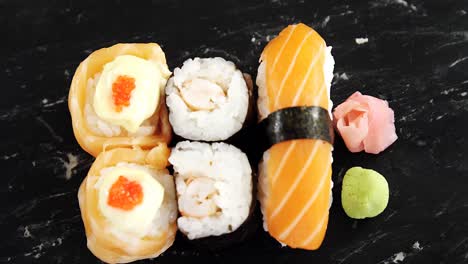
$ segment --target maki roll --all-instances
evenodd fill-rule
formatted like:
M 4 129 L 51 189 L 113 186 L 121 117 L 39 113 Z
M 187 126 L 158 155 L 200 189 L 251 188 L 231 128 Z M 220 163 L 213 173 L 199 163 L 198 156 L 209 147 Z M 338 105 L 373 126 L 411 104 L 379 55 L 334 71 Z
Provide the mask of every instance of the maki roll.
M 246 155 L 236 147 L 223 143 L 215 143 L 211 144 L 205 143 L 184 141 L 178 143 L 173 149 L 168 161 L 173 165 L 180 216 L 177 221 L 179 229 L 189 240 L 194 240 L 203 246 L 209 244 L 211 248 L 227 246 L 225 237 L 230 235 L 229 244 L 240 242 L 232 237 L 242 238 L 246 229 L 241 227 L 248 224 L 249 217 L 252 213 L 255 206 L 255 200 L 253 196 L 252 171 Z M 224 241 L 225 245 L 217 243 L 209 243 L 208 238 Z
M 171 129 L 168 120 L 163 89 L 171 73 L 168 69 L 164 53 L 158 45 L 154 43 L 146 44 L 120 44 L 98 50 L 89 55 L 79 66 L 76 71 L 71 84 L 68 101 L 75 137 L 82 148 L 93 156 L 97 156 L 101 151 L 118 147 L 127 147 L 138 146 L 145 149 L 151 148 L 159 142 L 169 142 L 171 137 Z
M 249 98 L 251 90 L 241 71 L 231 62 L 219 57 L 213 58 L 199 58 L 189 59 L 183 63 L 183 66 L 174 70 L 174 75 L 169 80 L 166 87 L 166 100 L 169 111 L 169 119 L 175 133 L 185 139 L 207 141 L 220 141 L 228 139 L 243 127 L 249 108 Z
M 331 111 L 330 91 L 334 62 L 330 49 L 319 34 L 311 28 L 303 24 L 289 26 L 267 45 L 261 55 L 257 78 L 259 90 L 258 106 L 260 118 L 260 128 L 265 129 L 265 138 L 268 143 L 259 167 L 259 198 L 264 219 L 264 227 L 276 240 L 291 247 L 312 250 L 320 247 L 326 231 L 331 200 L 333 131 L 331 121 Z
M 165 144 L 160 144 L 151 150 L 118 148 L 99 154 L 80 187 L 78 192 L 79 204 L 87 238 L 87 246 L 96 257 L 108 263 L 125 263 L 137 260 L 156 257 L 170 247 L 174 241 L 177 228 L 176 224 L 177 212 L 176 196 L 173 178 L 166 169 L 167 161 L 170 151 Z

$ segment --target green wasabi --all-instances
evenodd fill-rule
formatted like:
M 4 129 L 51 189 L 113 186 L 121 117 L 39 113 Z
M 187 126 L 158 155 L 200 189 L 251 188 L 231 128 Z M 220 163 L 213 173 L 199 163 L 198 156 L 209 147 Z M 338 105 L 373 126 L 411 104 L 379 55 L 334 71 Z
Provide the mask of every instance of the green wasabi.
M 348 216 L 355 219 L 360 219 L 374 217 L 382 213 L 388 204 L 389 196 L 389 189 L 387 181 L 382 175 L 375 171 L 370 169 L 366 169 L 359 167 L 353 167 L 347 171 L 343 179 L 341 198 L 342 200 L 342 207 Z

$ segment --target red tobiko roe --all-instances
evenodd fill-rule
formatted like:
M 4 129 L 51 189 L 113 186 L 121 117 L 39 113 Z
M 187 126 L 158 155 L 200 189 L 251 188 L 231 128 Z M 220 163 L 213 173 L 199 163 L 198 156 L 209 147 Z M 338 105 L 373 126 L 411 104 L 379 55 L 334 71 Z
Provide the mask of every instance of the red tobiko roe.
M 130 103 L 131 93 L 135 88 L 136 87 L 135 82 L 135 78 L 133 78 L 129 76 L 123 75 L 119 75 L 113 83 L 112 86 L 112 94 L 114 102 L 115 107 L 117 112 L 121 112 L 123 108 L 124 107 L 129 106 Z
M 367 95 L 362 95 L 360 92 L 356 92 L 347 99 L 347 100 L 336 107 L 333 113 L 334 117 L 334 123 L 336 128 L 343 139 L 348 149 L 352 152 L 357 152 L 364 151 L 368 153 L 377 154 L 384 150 L 394 142 L 398 138 L 395 131 L 394 118 L 394 112 L 389 106 L 387 101 Z
M 133 208 L 141 203 L 143 199 L 143 192 L 141 184 L 136 181 L 129 181 L 125 176 L 119 176 L 115 183 L 111 186 L 109 193 L 107 202 L 109 206 L 120 209 L 128 211 L 133 209 Z

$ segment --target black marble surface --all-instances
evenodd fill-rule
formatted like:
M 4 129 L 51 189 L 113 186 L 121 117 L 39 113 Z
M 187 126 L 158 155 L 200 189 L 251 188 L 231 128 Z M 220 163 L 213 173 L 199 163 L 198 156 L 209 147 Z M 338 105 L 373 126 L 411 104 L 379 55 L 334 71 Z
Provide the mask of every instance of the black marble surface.
M 334 198 L 326 239 L 319 251 L 306 251 L 283 248 L 260 229 L 253 238 L 236 247 L 212 253 L 198 250 L 179 239 L 162 257 L 143 263 L 176 263 L 193 262 L 195 257 L 207 262 L 238 263 L 248 261 L 265 263 L 468 263 L 468 92 L 468 2 L 464 0 L 431 1 L 411 0 L 329 1 L 237 1 L 231 0 L 202 5 L 196 1 L 153 1 L 152 7 L 132 7 L 120 2 L 98 6 L 72 1 L 48 1 L 47 5 L 24 8 L 11 1 L 0 1 L 0 84 L 0 167 L 2 171 L 0 189 L 0 263 L 95 263 L 100 262 L 86 249 L 86 241 L 77 201 L 77 190 L 93 159 L 80 149 L 73 136 L 66 100 L 69 86 L 76 66 L 93 50 L 120 42 L 157 42 L 163 45 L 171 70 L 189 57 L 220 55 L 237 63 L 244 71 L 255 74 L 260 53 L 266 43 L 288 24 L 301 21 L 315 28 L 333 48 L 336 65 L 331 98 L 338 104 L 356 90 L 388 100 L 395 112 L 398 141 L 380 155 L 350 154 L 339 138 L 336 143 L 333 162 Z M 355 165 L 372 168 L 386 176 L 391 189 L 390 205 L 379 217 L 358 221 L 347 218 L 341 207 L 340 194 L 342 176 L 347 169 Z M 368 43 L 357 44 L 355 38 L 368 38 Z

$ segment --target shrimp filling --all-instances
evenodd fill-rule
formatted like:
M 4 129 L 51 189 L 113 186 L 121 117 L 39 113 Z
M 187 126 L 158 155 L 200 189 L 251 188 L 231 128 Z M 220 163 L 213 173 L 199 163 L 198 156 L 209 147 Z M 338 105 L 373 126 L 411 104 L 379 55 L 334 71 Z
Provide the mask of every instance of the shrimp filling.
M 195 111 L 202 110 L 212 110 L 218 107 L 222 104 L 226 102 L 226 95 L 224 90 L 221 86 L 214 82 L 204 79 L 200 78 L 196 78 L 184 82 L 179 90 L 180 94 L 182 98 L 186 104 L 190 109 Z
M 214 200 L 215 196 L 219 194 L 215 187 L 215 183 L 212 179 L 205 177 L 199 177 L 197 178 L 189 178 L 185 180 L 187 186 L 184 192 L 180 195 L 179 200 L 180 211 L 183 216 L 194 217 L 198 218 L 210 216 L 214 215 L 218 212 L 221 212 L 221 210 L 216 204 Z

